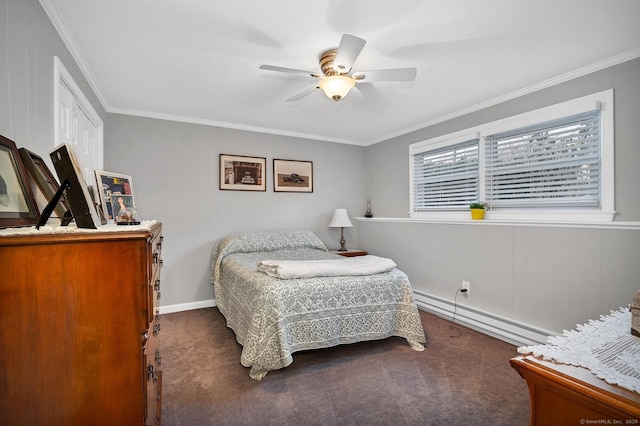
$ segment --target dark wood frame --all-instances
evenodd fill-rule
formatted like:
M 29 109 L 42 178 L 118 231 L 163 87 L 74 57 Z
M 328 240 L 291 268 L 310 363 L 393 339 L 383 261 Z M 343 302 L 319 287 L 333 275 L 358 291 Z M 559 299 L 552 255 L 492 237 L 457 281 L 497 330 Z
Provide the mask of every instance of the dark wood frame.
M 49 154 L 61 186 L 65 186 L 65 193 L 76 224 L 78 228 L 96 229 L 101 223 L 96 207 L 94 204 L 71 145 L 64 143 L 54 148 Z
M 266 191 L 266 158 L 262 157 L 253 157 L 237 155 L 220 154 L 219 169 L 219 190 L 257 191 Z M 243 167 L 252 168 L 251 164 L 257 165 L 259 169 L 256 175 L 252 174 L 250 170 L 243 171 L 247 176 L 247 180 L 253 179 L 255 183 L 245 182 L 236 183 L 236 173 L 233 173 L 234 178 L 234 182 L 229 182 L 229 172 L 226 167 L 226 162 L 239 163 L 245 163 L 245 167 L 240 164 L 233 167 L 237 170 Z
M 29 180 L 15 142 L 5 137 L 0 135 L 0 151 L 4 151 L 9 155 L 11 164 L 9 170 L 3 170 L 1 161 L 0 163 L 0 175 L 11 176 L 9 183 L 5 177 L 4 181 L 7 186 L 12 185 L 14 190 L 19 189 L 22 197 L 26 205 L 26 211 L 4 211 L 0 210 L 0 228 L 37 225 L 39 213 Z
M 25 148 L 19 148 L 19 152 L 21 156 L 24 166 L 28 174 L 47 202 L 54 197 L 60 186 L 57 180 L 44 161 L 41 157 Z M 68 224 L 71 219 L 71 211 L 64 195 L 63 195 L 54 210 L 58 218 L 62 224 Z
M 288 192 L 309 193 L 313 193 L 313 162 L 300 160 L 273 159 L 273 178 L 274 192 Z

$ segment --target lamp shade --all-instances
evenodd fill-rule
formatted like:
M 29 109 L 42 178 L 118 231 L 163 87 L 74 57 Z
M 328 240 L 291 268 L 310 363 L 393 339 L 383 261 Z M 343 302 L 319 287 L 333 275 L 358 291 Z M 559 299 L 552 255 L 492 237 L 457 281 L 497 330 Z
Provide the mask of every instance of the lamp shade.
M 336 209 L 332 218 L 329 224 L 329 227 L 353 227 L 353 226 L 350 220 L 346 209 Z
M 332 75 L 324 77 L 320 80 L 319 85 L 320 89 L 322 89 L 326 96 L 333 100 L 337 101 L 348 95 L 350 89 L 354 87 L 355 83 L 355 80 L 349 76 L 341 75 Z

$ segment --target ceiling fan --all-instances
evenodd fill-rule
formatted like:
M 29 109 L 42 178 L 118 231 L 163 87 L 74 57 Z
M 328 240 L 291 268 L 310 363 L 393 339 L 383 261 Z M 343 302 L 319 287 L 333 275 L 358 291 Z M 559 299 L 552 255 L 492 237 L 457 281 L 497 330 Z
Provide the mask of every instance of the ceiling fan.
M 398 81 L 411 81 L 415 79 L 417 72 L 416 68 L 387 69 L 355 72 L 351 73 L 353 64 L 366 44 L 365 40 L 354 35 L 344 34 L 337 49 L 329 49 L 320 54 L 319 63 L 322 73 L 301 70 L 270 65 L 261 65 L 259 69 L 280 72 L 306 75 L 319 80 L 316 84 L 287 99 L 286 101 L 296 101 L 310 94 L 316 89 L 320 89 L 332 100 L 337 101 L 345 97 L 356 83 L 365 82 Z

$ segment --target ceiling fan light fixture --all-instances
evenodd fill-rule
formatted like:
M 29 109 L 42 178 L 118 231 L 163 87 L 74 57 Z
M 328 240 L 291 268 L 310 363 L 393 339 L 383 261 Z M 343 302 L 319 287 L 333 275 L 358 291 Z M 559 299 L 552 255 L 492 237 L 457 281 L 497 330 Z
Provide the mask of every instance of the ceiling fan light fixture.
M 329 75 L 331 76 L 326 76 L 321 79 L 318 86 L 324 92 L 326 96 L 335 101 L 337 101 L 345 97 L 355 85 L 355 80 L 349 76 L 345 75 Z

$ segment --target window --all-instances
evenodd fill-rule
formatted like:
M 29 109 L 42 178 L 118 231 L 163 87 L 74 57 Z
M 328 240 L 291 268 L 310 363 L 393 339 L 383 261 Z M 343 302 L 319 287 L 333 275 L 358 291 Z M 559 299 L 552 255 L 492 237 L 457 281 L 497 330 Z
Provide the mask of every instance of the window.
M 600 144 L 600 111 L 593 111 L 522 129 L 488 136 L 485 143 L 486 192 L 485 199 L 492 207 L 573 206 L 599 206 Z
M 514 219 L 553 221 L 611 221 L 613 216 L 613 95 L 611 90 L 462 131 L 410 146 L 411 176 L 410 180 L 411 202 L 411 216 L 418 218 L 467 218 L 469 202 L 484 201 L 489 204 L 488 218 L 509 220 Z
M 473 139 L 459 144 L 438 149 L 419 153 L 413 156 L 414 207 L 416 211 L 426 211 L 438 209 L 467 209 L 469 204 L 478 199 L 479 187 L 479 139 Z

